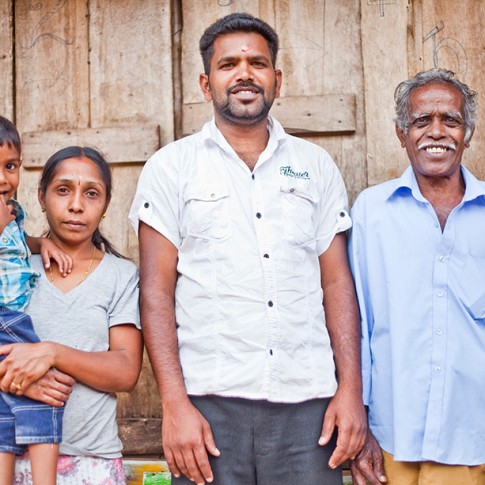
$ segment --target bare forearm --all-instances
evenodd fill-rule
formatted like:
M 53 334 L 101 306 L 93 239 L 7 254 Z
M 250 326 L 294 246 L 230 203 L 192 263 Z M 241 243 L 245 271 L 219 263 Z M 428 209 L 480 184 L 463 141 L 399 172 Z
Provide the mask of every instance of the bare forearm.
M 162 293 L 156 295 L 148 295 L 142 290 L 141 307 L 141 314 L 143 325 L 143 332 L 145 343 L 152 367 L 158 386 L 163 406 L 167 405 L 171 402 L 176 402 L 187 397 L 180 362 L 174 310 L 173 298 L 169 295 Z M 156 305 L 150 303 L 156 301 Z
M 329 333 L 338 375 L 339 385 L 348 385 L 361 394 L 362 392 L 360 358 L 360 337 L 359 316 L 353 284 L 352 280 L 346 282 L 342 281 L 326 289 L 324 303 L 327 325 Z
M 116 392 L 131 391 L 137 382 L 140 366 L 138 359 L 130 355 L 129 351 L 121 349 L 98 352 L 89 352 L 77 350 L 70 347 L 55 343 L 49 342 L 44 343 L 49 345 L 54 359 L 52 366 L 69 375 L 78 381 L 88 386 L 103 392 Z
M 324 294 L 324 306 L 327 328 L 329 333 L 339 380 L 339 386 L 349 386 L 361 393 L 360 338 L 360 319 L 355 289 L 348 262 L 346 238 L 344 234 L 337 234 L 329 249 L 320 258 L 322 281 L 322 286 Z
M 139 233 L 140 247 L 140 306 L 143 332 L 145 343 L 164 408 L 181 400 L 187 400 L 187 396 L 180 363 L 175 313 L 175 291 L 178 275 L 177 270 L 178 252 L 174 245 L 162 235 L 146 224 L 140 223 Z

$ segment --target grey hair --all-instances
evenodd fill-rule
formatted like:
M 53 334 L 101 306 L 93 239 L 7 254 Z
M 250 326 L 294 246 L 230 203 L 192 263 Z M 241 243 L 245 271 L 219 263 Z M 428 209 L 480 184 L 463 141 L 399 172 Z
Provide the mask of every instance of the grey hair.
M 471 138 L 476 121 L 478 105 L 477 100 L 477 92 L 472 90 L 465 84 L 458 79 L 452 71 L 440 68 L 434 68 L 429 70 L 417 73 L 413 78 L 402 82 L 398 85 L 394 93 L 396 117 L 394 120 L 397 126 L 406 134 L 410 123 L 410 94 L 417 88 L 434 83 L 451 85 L 460 91 L 463 96 L 464 102 L 465 142 Z

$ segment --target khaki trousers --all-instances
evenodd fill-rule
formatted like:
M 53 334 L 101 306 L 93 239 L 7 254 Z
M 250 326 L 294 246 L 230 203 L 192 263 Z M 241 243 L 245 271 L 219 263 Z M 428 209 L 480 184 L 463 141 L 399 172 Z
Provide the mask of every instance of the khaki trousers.
M 485 485 L 485 465 L 473 466 L 447 465 L 427 461 L 425 462 L 404 462 L 394 461 L 393 456 L 382 449 L 385 471 L 388 481 L 386 485 Z

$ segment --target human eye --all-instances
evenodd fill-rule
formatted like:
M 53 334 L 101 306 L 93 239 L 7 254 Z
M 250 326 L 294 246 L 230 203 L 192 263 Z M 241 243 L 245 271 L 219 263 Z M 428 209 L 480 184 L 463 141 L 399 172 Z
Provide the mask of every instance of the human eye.
M 412 123 L 412 126 L 417 127 L 421 127 L 426 126 L 429 122 L 429 117 L 427 116 L 419 116 L 415 118 Z
M 445 123 L 450 126 L 459 126 L 462 124 L 460 119 L 457 117 L 452 115 L 448 115 L 445 119 Z
M 86 191 L 86 195 L 90 198 L 95 198 L 99 196 L 99 192 L 93 189 L 89 189 L 91 190 Z
M 224 62 L 219 66 L 221 70 L 229 70 L 233 68 L 234 67 L 234 63 L 232 62 Z
M 6 163 L 5 167 L 7 170 L 12 172 L 18 170 L 20 163 L 18 162 L 12 161 Z
M 69 189 L 65 186 L 58 186 L 55 191 L 57 194 L 63 196 L 68 194 L 69 193 Z

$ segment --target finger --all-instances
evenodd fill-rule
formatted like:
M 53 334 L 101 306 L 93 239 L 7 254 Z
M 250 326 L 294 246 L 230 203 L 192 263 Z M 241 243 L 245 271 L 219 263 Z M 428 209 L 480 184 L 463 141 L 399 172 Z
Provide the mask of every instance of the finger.
M 374 472 L 381 482 L 387 482 L 387 479 L 384 468 L 383 459 L 382 453 L 379 452 L 374 454 Z
M 202 471 L 199 467 L 199 461 L 210 468 L 208 460 L 207 454 L 204 447 L 200 447 L 195 450 L 187 450 L 187 453 L 184 454 L 185 462 L 187 470 L 187 476 L 197 484 L 197 485 L 205 483 L 205 479 Z
M 216 446 L 211 429 L 209 425 L 207 425 L 203 430 L 203 437 L 205 446 L 208 452 L 217 457 L 220 456 L 220 452 Z
M 75 379 L 68 375 L 54 368 L 52 371 L 54 377 L 57 382 L 67 387 L 73 388 L 71 387 L 76 383 Z
M 213 475 L 209 460 L 209 458 L 205 448 L 201 447 L 194 450 L 194 453 L 198 469 L 200 470 L 205 481 L 209 483 L 213 482 Z M 214 447 L 216 450 L 218 449 Z
M 177 449 L 173 451 L 173 454 L 175 465 L 179 472 L 179 474 L 182 474 L 186 476 L 190 479 L 192 479 L 189 473 L 185 460 L 184 456 L 181 450 Z
M 67 273 L 71 273 L 73 265 L 73 261 L 71 257 L 69 255 L 65 255 L 66 261 Z
M 0 355 L 7 355 L 11 352 L 13 348 L 12 344 L 8 344 L 6 345 L 0 345 Z
M 169 450 L 164 448 L 163 451 L 164 451 L 164 455 L 171 473 L 174 477 L 179 478 L 181 474 L 181 473 L 176 463 L 173 453 Z
M 336 448 L 332 454 L 329 461 L 329 467 L 333 469 L 340 465 L 344 461 L 350 457 L 350 453 L 348 451 L 349 446 L 350 436 L 349 432 L 340 428 L 339 428 Z
M 351 464 L 352 484 L 355 485 L 366 485 L 367 483 L 366 478 L 362 475 L 354 464 Z
M 325 414 L 321 435 L 318 442 L 319 445 L 322 446 L 326 445 L 330 440 L 333 434 L 335 427 L 335 414 L 332 412 L 330 412 L 327 407 L 327 411 Z
M 352 432 L 351 432 L 348 446 L 348 450 L 349 458 L 353 460 L 356 456 L 361 450 L 364 445 L 365 441 L 365 431 L 354 428 Z

